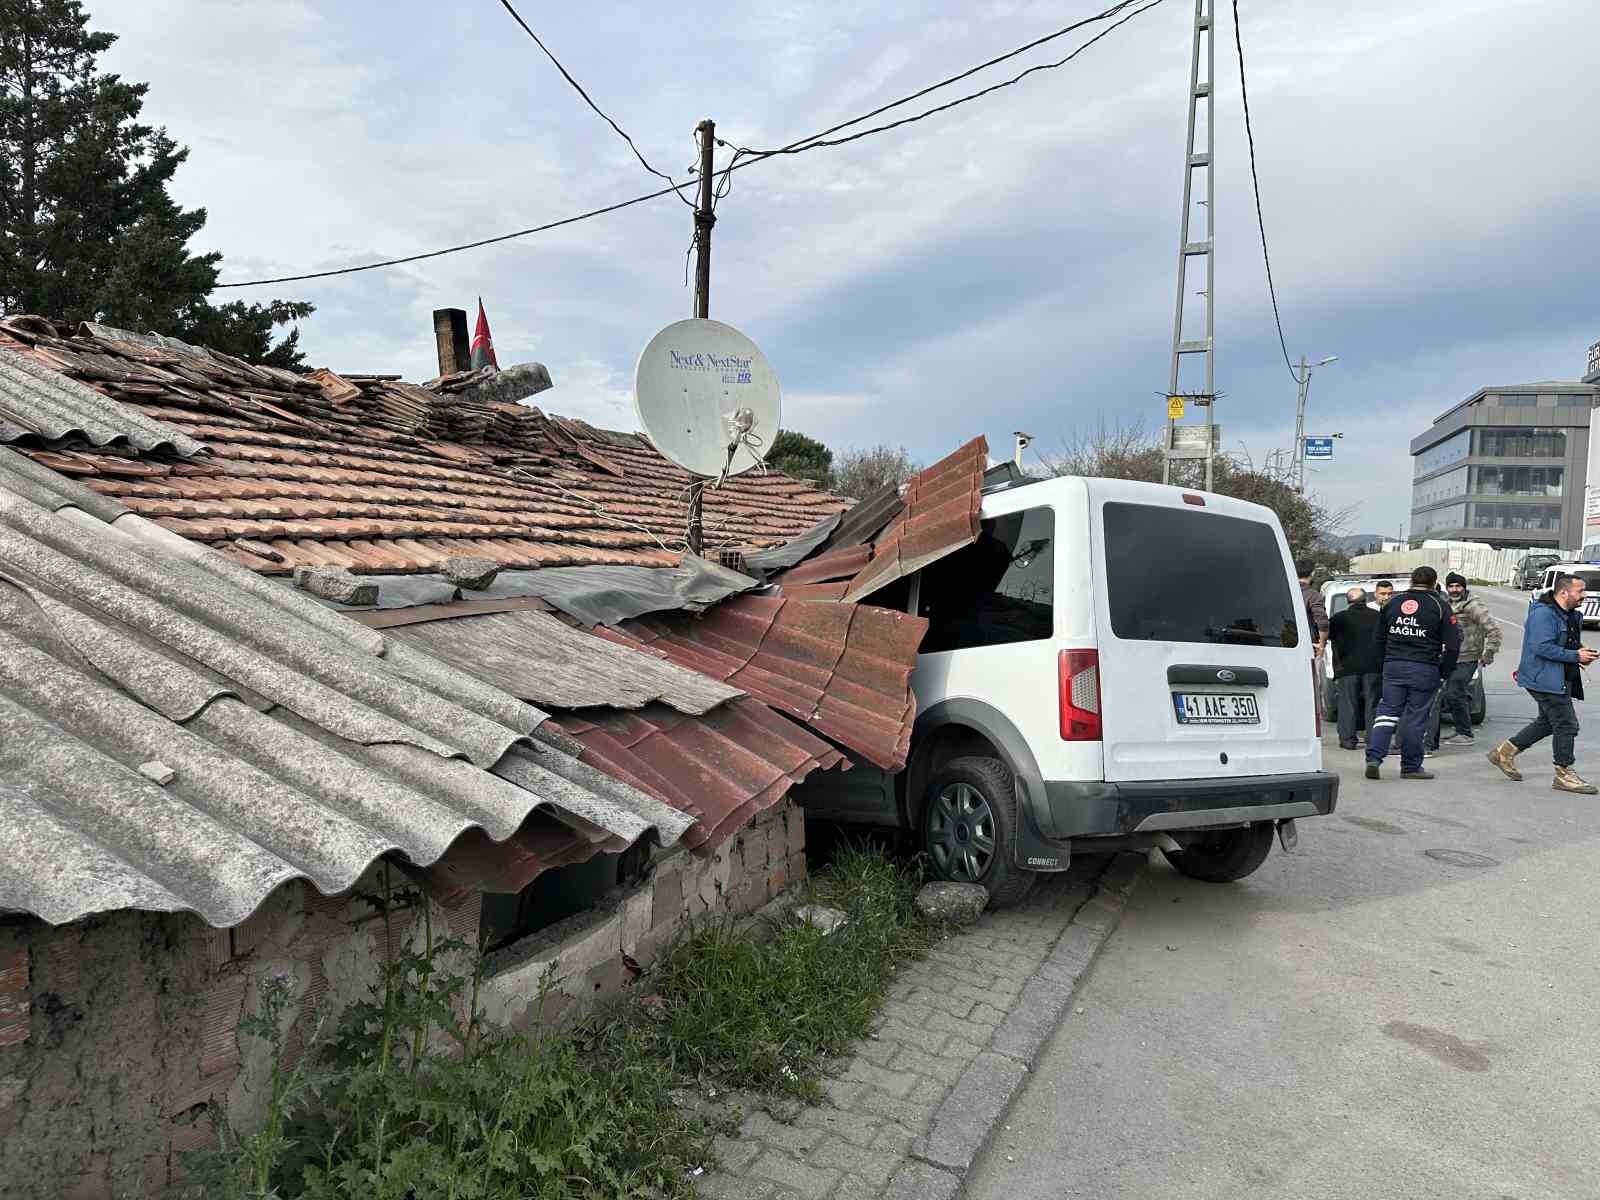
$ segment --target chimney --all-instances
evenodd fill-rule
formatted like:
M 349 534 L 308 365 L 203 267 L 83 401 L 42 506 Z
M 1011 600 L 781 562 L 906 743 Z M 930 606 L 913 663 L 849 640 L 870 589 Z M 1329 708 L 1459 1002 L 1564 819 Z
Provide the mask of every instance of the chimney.
M 448 308 L 433 311 L 433 320 L 436 337 L 439 372 L 441 377 L 470 370 L 470 346 L 466 312 L 460 309 Z

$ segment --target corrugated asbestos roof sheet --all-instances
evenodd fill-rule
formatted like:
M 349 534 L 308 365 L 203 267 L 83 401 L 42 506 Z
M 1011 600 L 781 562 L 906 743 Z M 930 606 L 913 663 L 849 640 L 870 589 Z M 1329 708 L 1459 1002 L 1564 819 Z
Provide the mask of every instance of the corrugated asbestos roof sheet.
M 838 530 L 821 547 L 820 553 L 776 577 L 786 594 L 799 598 L 854 602 L 976 540 L 988 452 L 986 440 L 980 437 L 913 477 L 893 499 L 885 492 L 869 498 L 841 520 Z
M 927 620 L 892 610 L 862 605 L 842 605 L 791 597 L 741 596 L 726 602 L 701 617 L 655 616 L 627 622 L 603 633 L 657 650 L 683 666 L 736 686 L 881 767 L 892 770 L 905 766 L 915 709 L 909 681 Z
M 335 564 L 360 573 L 440 572 L 449 557 L 487 557 L 507 567 L 536 568 L 598 564 L 667 566 L 685 549 L 687 473 L 666 461 L 639 435 L 607 431 L 511 402 L 483 402 L 378 376 L 296 375 L 173 343 L 86 326 L 76 333 L 34 316 L 0 319 L 0 346 L 73 388 L 109 396 L 129 412 L 203 442 L 212 453 L 202 462 L 172 464 L 109 447 L 32 449 L 38 459 L 188 539 L 207 543 L 258 573 L 286 574 L 299 565 Z M 776 473 L 749 472 L 705 494 L 706 551 L 782 546 L 849 503 Z
M 33 360 L 29 355 L 0 347 L 0 441 L 10 443 L 33 439 L 49 447 L 72 437 L 97 446 L 123 445 L 142 451 L 165 450 L 184 457 L 196 456 L 205 449 L 199 442 Z
M 542 707 L 571 709 L 601 707 L 637 709 L 659 701 L 682 713 L 699 715 L 744 694 L 735 688 L 662 659 L 573 628 L 550 613 L 524 610 L 494 614 L 472 615 L 393 627 L 387 632 L 507 692 Z
M 193 910 L 218 927 L 241 922 L 278 884 L 303 876 L 327 893 L 342 891 L 379 855 L 398 849 L 417 865 L 435 862 L 463 832 L 477 828 L 497 843 L 513 836 L 535 809 L 552 820 L 534 827 L 590 847 L 628 843 L 649 832 L 670 844 L 692 824 L 689 816 L 575 758 L 579 743 L 565 741 L 540 710 L 218 556 L 185 542 L 133 514 L 90 514 L 94 498 L 73 506 L 66 479 L 47 489 L 0 450 L 0 863 L 0 907 L 30 911 L 56 924 L 110 908 Z

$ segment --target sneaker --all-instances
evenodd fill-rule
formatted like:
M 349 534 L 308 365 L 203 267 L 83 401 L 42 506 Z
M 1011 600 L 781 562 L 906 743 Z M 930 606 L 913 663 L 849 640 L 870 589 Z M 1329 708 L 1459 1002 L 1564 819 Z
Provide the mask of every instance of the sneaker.
M 1475 744 L 1475 739 L 1473 735 L 1458 733 L 1446 738 L 1442 739 L 1441 745 L 1452 746 L 1471 746 Z
M 1424 759 L 1434 757 L 1438 750 L 1438 747 L 1434 747 L 1432 748 L 1425 748 L 1423 755 Z
M 1378 763 L 1372 762 L 1368 762 L 1365 769 L 1365 777 L 1370 780 L 1376 780 L 1380 779 L 1380 768 Z
M 1571 766 L 1556 766 L 1555 771 L 1553 790 L 1586 795 L 1594 795 L 1600 792 L 1600 788 L 1583 780 Z
M 1403 780 L 1431 780 L 1435 778 L 1434 774 L 1424 769 L 1419 769 L 1408 771 L 1402 770 L 1400 777 Z
M 1353 751 L 1358 749 L 1358 744 L 1354 741 L 1347 742 L 1341 742 L 1340 747 L 1341 749 Z

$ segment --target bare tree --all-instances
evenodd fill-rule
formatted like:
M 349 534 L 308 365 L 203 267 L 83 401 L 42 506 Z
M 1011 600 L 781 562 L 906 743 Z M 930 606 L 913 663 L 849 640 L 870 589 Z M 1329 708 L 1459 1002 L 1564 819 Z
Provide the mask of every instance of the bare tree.
M 831 487 L 833 491 L 859 500 L 888 485 L 900 486 L 920 469 L 904 448 L 880 444 L 870 448 L 845 450 L 836 457 L 831 471 Z
M 1338 570 L 1348 565 L 1348 555 L 1327 543 L 1329 538 L 1348 522 L 1352 510 L 1330 511 L 1315 496 L 1298 493 L 1289 481 L 1287 471 L 1270 467 L 1258 470 L 1247 452 L 1219 455 L 1212 465 L 1216 492 L 1267 506 L 1277 514 L 1293 555 L 1314 559 Z M 1160 435 L 1138 422 L 1108 426 L 1103 422 L 1094 430 L 1075 434 L 1067 440 L 1061 454 L 1042 459 L 1053 476 L 1071 475 L 1161 482 L 1163 457 Z M 1199 487 L 1199 479 L 1180 475 L 1173 481 L 1181 486 Z

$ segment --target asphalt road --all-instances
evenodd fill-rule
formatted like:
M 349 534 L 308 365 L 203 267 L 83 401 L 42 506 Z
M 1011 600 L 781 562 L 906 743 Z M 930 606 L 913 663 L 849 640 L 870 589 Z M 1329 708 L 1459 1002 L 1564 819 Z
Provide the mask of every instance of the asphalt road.
M 1552 792 L 1548 742 L 1524 755 L 1525 783 L 1506 781 L 1481 756 L 1495 741 L 1520 727 L 1533 706 L 1511 683 L 1527 596 L 1505 590 L 1485 593 L 1505 632 L 1505 645 L 1487 680 L 1489 717 L 1473 750 L 1446 749 L 1428 762 L 1436 781 L 1401 783 L 1392 760 L 1379 784 L 1361 778 L 1362 759 L 1327 740 L 1324 760 L 1343 777 L 1339 810 L 1329 818 L 1301 822 L 1298 853 L 1275 853 L 1255 876 L 1235 885 L 1209 885 L 1180 878 L 1158 856 L 1067 1017 L 967 1185 L 972 1200 L 1223 1198 L 1586 1198 L 1600 1197 L 1600 800 Z M 1600 704 L 1580 705 L 1579 768 L 1600 777 Z

